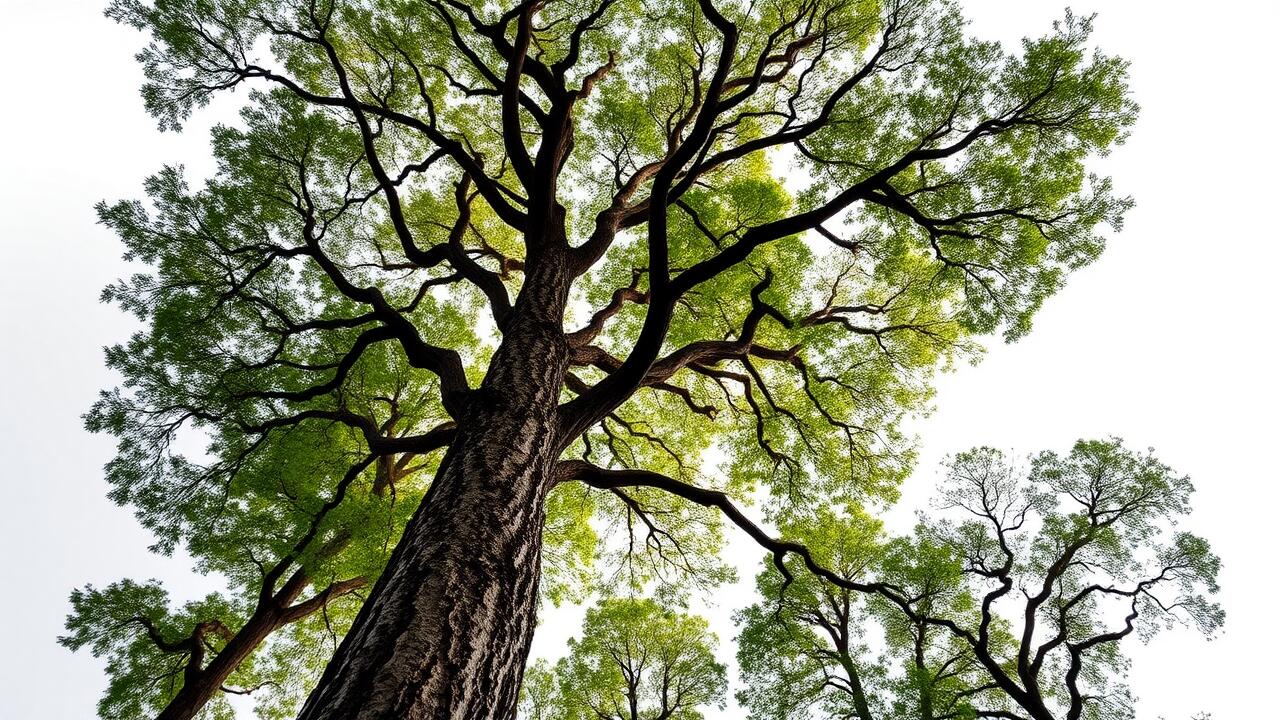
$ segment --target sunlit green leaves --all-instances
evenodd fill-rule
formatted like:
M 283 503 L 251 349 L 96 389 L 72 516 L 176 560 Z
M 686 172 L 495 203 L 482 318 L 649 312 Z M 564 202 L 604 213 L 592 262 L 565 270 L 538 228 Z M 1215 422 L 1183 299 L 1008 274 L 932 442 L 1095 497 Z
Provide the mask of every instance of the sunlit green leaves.
M 534 666 L 527 682 L 525 699 L 527 716 L 573 720 L 655 720 L 662 717 L 677 720 L 698 720 L 706 709 L 723 706 L 727 682 L 725 666 L 717 662 L 714 655 L 715 638 L 702 618 L 675 612 L 649 599 L 607 599 L 587 612 L 580 637 L 569 640 L 568 655 L 557 663 L 552 673 L 546 666 Z

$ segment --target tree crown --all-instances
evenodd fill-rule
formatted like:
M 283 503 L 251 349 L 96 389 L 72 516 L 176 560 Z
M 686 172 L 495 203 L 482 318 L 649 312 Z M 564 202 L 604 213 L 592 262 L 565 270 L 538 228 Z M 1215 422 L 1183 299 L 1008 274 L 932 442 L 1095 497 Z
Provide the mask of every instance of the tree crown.
M 1098 225 L 1117 226 L 1128 204 L 1085 164 L 1122 141 L 1135 116 L 1123 61 L 1088 50 L 1090 19 L 1071 16 L 1015 53 L 968 37 L 957 8 L 942 0 L 783 0 L 766 4 L 562 0 L 479 6 L 452 0 L 153 0 L 116 0 L 107 13 L 152 35 L 139 57 L 147 76 L 143 99 L 162 127 L 174 129 L 217 93 L 252 86 L 238 124 L 214 130 L 217 175 L 194 187 L 171 167 L 146 181 L 148 200 L 102 204 L 98 212 L 147 270 L 108 288 L 103 296 L 140 317 L 145 329 L 107 355 L 124 380 L 90 411 L 88 426 L 121 439 L 108 473 L 114 500 L 132 505 L 164 551 L 187 544 L 203 569 L 227 574 L 235 591 L 225 604 L 246 617 L 301 571 L 321 598 L 325 579 L 371 582 L 469 410 L 531 392 L 492 367 L 503 343 L 535 333 L 550 337 L 566 368 L 536 390 L 559 403 L 550 443 L 561 462 L 548 479 L 548 596 L 581 598 L 602 526 L 619 526 L 631 540 L 617 556 L 633 589 L 664 575 L 714 584 L 729 575 L 715 557 L 726 492 L 763 495 L 774 520 L 819 501 L 873 508 L 892 499 L 913 458 L 900 421 L 927 403 L 933 371 L 975 350 L 979 334 L 1024 335 L 1043 300 L 1102 249 Z M 73 626 L 111 603 L 89 590 Z

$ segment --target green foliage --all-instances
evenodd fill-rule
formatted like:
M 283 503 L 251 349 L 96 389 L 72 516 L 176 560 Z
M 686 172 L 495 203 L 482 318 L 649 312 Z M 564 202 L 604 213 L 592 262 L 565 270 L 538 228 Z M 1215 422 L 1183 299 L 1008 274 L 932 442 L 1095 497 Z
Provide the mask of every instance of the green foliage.
M 882 597 L 832 585 L 811 574 L 794 556 L 785 561 L 792 579 L 785 578 L 776 567 L 769 567 L 756 578 L 760 600 L 739 613 L 738 657 L 744 683 L 738 699 L 753 719 L 788 720 L 795 718 L 837 718 L 922 720 L 974 717 L 973 703 L 984 698 L 982 673 L 964 643 L 946 637 L 940 630 L 911 619 Z M 854 508 L 842 516 L 824 511 L 781 528 L 785 537 L 803 541 L 819 564 L 845 578 L 879 577 L 915 600 L 918 607 L 944 607 L 957 610 L 971 609 L 973 599 L 961 589 L 961 563 L 947 550 L 884 535 L 880 523 Z
M 649 599 L 607 598 L 586 613 L 581 637 L 569 640 L 568 654 L 556 664 L 553 672 L 544 662 L 528 668 L 524 686 L 524 716 L 531 718 L 555 718 L 559 720 L 697 720 L 704 717 L 701 710 L 710 707 L 723 708 L 727 683 L 725 666 L 717 662 L 714 655 L 716 640 L 703 618 L 675 612 Z
M 85 421 L 119 441 L 107 471 L 113 501 L 132 507 L 163 553 L 185 548 L 202 571 L 228 580 L 217 600 L 170 611 L 159 586 L 122 583 L 76 595 L 67 643 L 108 657 L 112 685 L 103 712 L 138 718 L 179 691 L 181 652 L 163 651 L 215 620 L 233 635 L 295 576 L 306 586 L 288 599 L 313 611 L 279 626 L 236 672 L 241 688 L 263 687 L 262 716 L 286 717 L 386 561 L 471 404 L 517 314 L 564 344 L 569 367 L 532 395 L 559 400 L 557 432 L 538 441 L 605 474 L 644 470 L 696 488 L 756 499 L 768 520 L 812 544 L 815 559 L 850 577 L 877 571 L 914 594 L 913 611 L 973 619 L 971 561 L 1001 547 L 977 524 L 927 526 L 914 538 L 885 539 L 873 514 L 894 499 L 916 456 L 902 421 L 928 410 L 935 372 L 980 353 L 979 335 L 1023 336 L 1043 301 L 1103 249 L 1098 226 L 1118 227 L 1129 202 L 1084 168 L 1123 140 L 1135 117 L 1123 61 L 1090 50 L 1091 19 L 1070 16 L 1014 53 L 967 36 L 958 8 L 945 0 L 782 0 L 766 4 L 563 0 L 515 6 L 431 0 L 114 0 L 107 15 L 151 35 L 141 54 L 146 108 L 172 130 L 218 93 L 253 84 L 238 123 L 213 130 L 217 174 L 196 186 L 170 166 L 145 181 L 147 200 L 100 204 L 99 215 L 143 269 L 102 294 L 144 323 L 141 332 L 106 353 L 121 386 L 103 393 Z M 553 604 L 652 589 L 669 601 L 728 581 L 721 511 L 668 488 L 598 483 L 559 475 L 548 469 L 542 597 Z M 766 717 L 797 697 L 846 713 L 818 677 L 834 666 L 805 655 L 824 639 L 802 616 L 826 591 L 794 566 L 781 632 L 761 605 L 744 616 L 744 662 L 772 699 L 746 701 Z M 1131 571 L 1127 548 L 1153 541 L 1184 494 L 1173 482 L 1151 514 L 1091 532 L 1087 516 L 1051 511 L 1048 489 L 1034 495 L 1045 520 L 1017 572 L 1048 572 L 1055 551 L 1087 535 L 1091 562 L 1118 576 Z M 644 618 L 690 635 L 702 701 L 712 703 L 724 687 L 697 621 L 639 602 L 609 601 L 595 611 L 576 650 L 594 687 L 553 684 L 582 701 L 617 684 L 598 652 Z M 879 673 L 872 648 L 855 643 L 846 654 L 872 687 L 900 698 L 955 692 L 946 682 L 918 683 L 920 669 L 945 664 L 954 649 L 870 600 L 846 596 L 858 621 L 882 623 L 895 669 L 913 642 L 929 646 L 913 669 Z M 1187 607 L 1206 630 L 1221 620 L 1214 605 L 1194 605 L 1193 585 L 1216 573 L 1216 561 L 1198 538 L 1178 536 L 1151 553 L 1185 570 Z M 1067 497 L 1084 492 L 1072 461 L 1045 457 L 1036 463 L 1037 483 Z M 102 645 L 126 605 L 165 631 L 160 644 L 135 620 Z M 786 584 L 771 570 L 758 581 L 768 598 Z M 906 713 L 904 701 L 883 699 L 875 711 Z M 988 462 L 981 452 L 957 458 L 957 469 Z M 532 49 L 515 63 L 521 31 Z M 544 677 L 529 697 L 551 697 Z M 192 670 L 206 670 L 216 643 Z
M 525 668 L 520 697 L 520 717 L 530 720 L 559 720 L 558 711 L 557 681 L 553 669 L 545 659 L 538 659 Z
M 864 710 L 879 718 L 885 704 L 888 658 L 878 657 L 865 632 L 875 622 L 864 597 L 848 590 L 829 586 L 804 569 L 794 556 L 785 561 L 792 577 L 789 581 L 772 565 L 755 578 L 759 601 L 739 613 L 738 659 L 744 684 L 737 697 L 752 719 L 787 720 L 816 717 L 861 717 Z M 855 510 L 844 516 L 824 511 L 781 528 L 785 537 L 803 539 L 819 563 L 846 577 L 860 577 L 880 565 L 885 551 L 881 523 Z
M 794 40 L 813 55 L 801 71 L 759 84 L 728 115 L 706 147 L 707 167 L 667 214 L 669 265 L 689 269 L 791 212 L 826 206 L 837 189 L 863 186 L 862 203 L 844 219 L 854 238 L 822 247 L 791 233 L 763 246 L 682 298 L 671 319 L 665 343 L 673 349 L 709 339 L 740 336 L 754 284 L 770 269 L 774 282 L 765 298 L 794 323 L 790 329 L 766 320 L 756 340 L 774 354 L 748 353 L 734 375 L 709 375 L 693 367 L 668 380 L 697 407 L 716 407 L 715 419 L 676 411 L 661 390 L 642 390 L 589 434 L 592 459 L 671 473 L 714 444 L 731 455 L 725 466 L 737 488 L 763 483 L 787 501 L 836 493 L 891 499 L 912 458 L 896 424 L 927 400 L 930 372 L 958 352 L 973 351 L 968 335 L 1002 328 L 1010 338 L 1027 332 L 1032 314 L 1073 269 L 1095 258 L 1102 247 L 1094 226 L 1118 223 L 1129 202 L 1112 197 L 1106 181 L 1087 177 L 1083 160 L 1122 141 L 1136 109 L 1125 88 L 1125 62 L 1087 50 L 1091 20 L 1069 16 L 1044 38 L 1028 40 L 1017 55 L 965 36 L 959 12 L 947 1 L 775 3 L 767 9 L 719 8 L 739 28 L 729 76 L 749 79 L 757 58 Z M 405 166 L 429 153 L 432 142 L 404 117 L 428 118 L 439 133 L 462 138 L 478 157 L 506 156 L 497 106 L 485 68 L 503 67 L 502 52 L 467 29 L 502 22 L 495 7 L 454 13 L 443 3 L 260 3 L 241 0 L 145 3 L 114 2 L 110 15 L 151 32 L 155 41 L 142 53 L 148 106 L 164 125 L 174 127 L 215 92 L 261 77 L 277 89 L 256 96 L 249 118 L 281 125 L 263 137 L 272 158 L 302 135 L 324 141 L 307 166 L 319 194 L 366 178 L 355 131 L 326 112 L 303 112 L 302 103 L 343 94 L 327 51 L 387 114 L 379 114 L 382 163 Z M 545 67 L 570 58 L 565 83 L 580 82 L 608 57 L 614 59 L 575 115 L 575 149 L 566 160 L 563 204 L 583 237 L 630 176 L 668 156 L 671 126 L 699 102 L 686 68 L 707 65 L 717 32 L 696 2 L 547 3 L 540 9 L 539 62 Z M 619 287 L 648 285 L 645 237 L 623 231 L 576 291 L 596 309 Z M 439 243 L 453 216 L 440 174 L 411 175 L 401 194 L 419 246 Z M 348 226 L 330 230 L 325 251 L 355 266 L 359 234 L 393 261 L 401 261 L 377 197 L 368 197 Z M 629 353 L 646 311 L 629 303 L 593 344 L 618 359 Z M 441 310 L 426 303 L 413 324 L 443 348 L 467 346 L 466 320 L 440 336 Z M 477 239 L 518 260 L 524 251 L 507 230 L 489 227 Z M 281 170 L 268 162 L 266 174 L 228 165 L 228 180 L 280 182 Z M 792 142 L 800 148 L 789 169 L 763 150 Z M 779 179 L 789 171 L 812 179 L 794 200 Z M 449 294 L 459 306 L 471 308 L 477 296 L 464 283 Z M 599 18 L 575 41 L 569 27 L 599 8 Z M 266 37 L 280 70 L 254 55 Z M 248 207 L 262 206 L 263 187 L 244 187 Z M 583 379 L 597 381 L 603 368 L 587 363 Z M 472 204 L 488 218 L 486 195 Z M 516 191 L 509 173 L 494 181 Z M 379 288 L 397 281 L 368 275 Z
M 594 493 L 579 484 L 563 484 L 552 490 L 546 504 L 547 519 L 544 531 L 543 572 L 540 589 L 545 598 L 556 605 L 566 602 L 584 602 L 594 587 L 598 573 L 594 572 L 599 538 L 591 521 L 599 511 Z
M 884 538 L 878 524 L 853 511 L 840 515 L 823 512 L 783 527 L 784 537 L 804 542 L 817 562 L 846 584 L 817 578 L 793 554 L 785 561 L 791 580 L 773 566 L 756 578 L 761 600 L 740 614 L 739 658 L 745 686 L 740 699 L 755 718 L 827 717 L 921 718 L 1016 716 L 1108 719 L 1132 717 L 1132 700 L 1123 681 L 1128 665 L 1119 643 L 1131 634 L 1144 638 L 1173 625 L 1188 625 L 1210 636 L 1223 624 L 1223 610 L 1210 598 L 1217 590 L 1219 562 L 1206 541 L 1175 526 L 1188 511 L 1192 484 L 1150 455 L 1126 450 L 1118 439 L 1077 442 L 1068 454 L 1040 453 L 1023 469 L 992 448 L 978 448 L 952 457 L 938 495 L 942 514 L 922 521 L 910 536 Z
M 209 617 L 225 616 L 230 620 L 240 615 L 244 609 L 230 606 L 219 596 L 211 596 L 171 610 L 167 592 L 155 581 L 141 584 L 126 579 L 101 589 L 90 586 L 71 594 L 72 613 L 67 624 L 67 634 L 58 639 L 61 644 L 74 650 L 88 648 L 95 656 L 108 658 L 109 687 L 97 707 L 102 718 L 132 718 L 151 717 L 164 707 L 181 686 L 183 669 L 192 647 L 179 648 L 177 652 L 168 652 L 161 646 L 178 646 L 187 640 L 193 626 Z M 206 718 L 224 720 L 232 718 L 232 710 L 224 703 L 215 703 L 207 708 Z
M 327 665 L 342 637 L 353 622 L 363 599 L 353 593 L 329 603 L 322 611 L 310 615 L 277 631 L 247 663 L 241 665 L 231 679 L 229 686 L 241 691 L 251 691 L 256 716 L 265 720 L 292 720 L 296 718 L 303 702 Z

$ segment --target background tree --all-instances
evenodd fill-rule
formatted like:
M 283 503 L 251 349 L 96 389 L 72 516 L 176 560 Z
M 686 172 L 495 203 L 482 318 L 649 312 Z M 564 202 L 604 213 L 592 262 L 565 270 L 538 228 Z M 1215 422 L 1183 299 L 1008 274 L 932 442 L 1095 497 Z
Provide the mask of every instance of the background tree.
M 139 258 L 162 269 L 183 323 L 148 317 L 164 338 L 126 368 L 125 411 L 169 429 L 141 440 L 126 463 L 149 468 L 182 426 L 215 427 L 251 454 L 274 434 L 315 422 L 353 427 L 370 456 L 443 453 L 430 487 L 307 706 L 303 718 L 436 716 L 511 717 L 534 624 L 549 492 L 578 482 L 610 492 L 646 529 L 646 544 L 669 539 L 655 517 L 698 518 L 727 505 L 721 492 L 765 491 L 777 516 L 813 500 L 890 500 L 911 459 L 897 422 L 927 398 L 930 373 L 984 332 L 1021 336 L 1043 300 L 1102 249 L 1094 227 L 1117 223 L 1127 204 L 1082 168 L 1121 139 L 1134 116 L 1122 61 L 1087 51 L 1088 21 L 1071 17 L 1015 55 L 965 36 L 958 11 L 944 0 L 789 0 L 756 7 L 712 2 L 542 1 L 480 7 L 453 1 L 116 0 L 108 13 L 153 35 L 142 54 L 147 107 L 169 129 L 218 92 L 253 82 L 243 128 L 214 133 L 220 173 L 194 192 L 171 171 L 148 185 L 154 211 L 127 204 L 109 219 Z M 420 423 L 389 439 L 350 405 L 354 370 L 371 351 L 393 352 L 432 393 Z M 696 459 L 713 445 L 727 453 L 720 482 L 705 477 Z
M 547 660 L 540 658 L 526 666 L 520 693 L 519 717 L 531 720 L 554 720 L 558 719 L 559 705 L 557 682 L 553 668 Z
M 919 531 L 960 558 L 967 583 L 979 603 L 974 612 L 961 615 L 911 608 L 908 614 L 964 640 L 998 686 L 1019 706 L 1019 714 L 1035 720 L 1132 717 L 1132 700 L 1123 683 L 1124 658 L 1118 643 L 1133 633 L 1146 637 L 1177 622 L 1211 635 L 1223 624 L 1223 610 L 1207 597 L 1217 591 L 1218 560 L 1204 539 L 1175 527 L 1188 510 L 1192 484 L 1150 455 L 1127 451 L 1118 440 L 1079 441 L 1066 456 L 1047 451 L 1035 457 L 1025 475 L 994 450 L 985 447 L 955 457 L 943 495 L 946 505 L 975 518 L 955 525 L 936 523 Z M 1002 652 L 991 631 L 1001 606 L 1012 616 L 1012 644 Z
M 876 596 L 871 602 L 882 625 L 898 672 L 890 686 L 895 717 L 927 720 L 959 718 L 1006 717 L 1011 704 L 964 642 L 923 619 L 922 615 L 964 614 L 972 611 L 977 602 L 963 585 L 961 567 L 952 554 L 941 548 L 909 539 L 897 538 L 888 543 L 881 569 L 882 581 L 895 587 L 912 605 L 914 612 L 903 614 L 898 603 Z M 1002 619 L 996 618 L 989 626 L 992 647 L 1008 647 L 1010 635 Z
M 715 660 L 716 639 L 703 618 L 674 612 L 649 599 L 607 598 L 587 612 L 580 638 L 570 639 L 567 655 L 551 670 L 544 664 L 536 665 L 526 677 L 525 717 L 564 720 L 695 720 L 703 717 L 700 708 L 723 707 L 727 685 L 726 668 Z
M 787 559 L 788 576 L 772 565 L 756 578 L 760 600 L 739 613 L 738 655 L 743 681 L 738 699 L 754 719 L 787 720 L 794 718 L 855 718 L 859 720 L 936 720 L 982 716 L 984 711 L 1003 709 L 1007 704 L 964 645 L 937 628 L 902 613 L 899 607 L 879 596 L 826 582 L 807 570 L 797 557 Z M 960 564 L 946 551 L 886 537 L 880 523 L 855 508 L 842 516 L 826 511 L 788 523 L 783 529 L 785 537 L 802 540 L 817 564 L 843 578 L 879 577 L 921 607 L 967 608 L 973 601 L 960 584 Z
M 1221 625 L 1224 613 L 1208 597 L 1217 591 L 1218 562 L 1205 540 L 1175 527 L 1188 508 L 1191 483 L 1151 456 L 1125 450 L 1118 440 L 1078 442 L 1066 456 L 1048 452 L 1036 456 L 1025 472 L 988 447 L 953 457 L 941 494 L 943 507 L 971 517 L 959 523 L 932 517 L 911 536 L 890 540 L 877 550 L 868 540 L 878 528 L 860 520 L 824 520 L 794 532 L 815 538 L 804 559 L 826 576 L 826 586 L 799 572 L 789 584 L 778 566 L 760 577 L 766 599 L 744 612 L 740 654 L 747 684 L 745 697 L 758 718 L 807 712 L 813 703 L 850 704 L 857 717 L 874 717 L 892 704 L 898 718 L 980 717 L 1045 720 L 1132 717 L 1132 700 L 1124 685 L 1126 662 L 1118 644 L 1132 633 L 1147 638 L 1164 627 L 1183 623 L 1211 636 Z M 857 630 L 867 633 L 869 615 L 878 619 L 887 636 L 888 656 L 907 660 L 899 682 L 877 682 L 880 699 L 857 682 L 858 658 L 847 639 Z M 843 590 L 859 590 L 876 610 L 859 617 L 845 609 Z M 850 556 L 860 558 L 861 572 L 839 575 Z M 787 695 L 781 688 L 789 681 L 812 691 Z M 771 659 L 763 646 L 773 640 L 783 652 Z M 775 598 L 778 621 L 769 622 L 770 597 Z
M 867 719 L 883 717 L 885 662 L 866 642 L 875 620 L 866 612 L 866 597 L 857 591 L 828 584 L 798 565 L 798 560 L 791 557 L 789 578 L 770 565 L 755 579 L 760 601 L 743 610 L 736 619 L 741 631 L 738 640 L 738 658 L 744 686 L 738 693 L 739 702 L 753 717 L 786 720 L 822 716 Z M 858 511 L 845 518 L 823 509 L 809 519 L 793 519 L 781 528 L 786 537 L 802 539 L 820 564 L 843 577 L 863 577 L 879 565 L 884 540 L 880 522 Z

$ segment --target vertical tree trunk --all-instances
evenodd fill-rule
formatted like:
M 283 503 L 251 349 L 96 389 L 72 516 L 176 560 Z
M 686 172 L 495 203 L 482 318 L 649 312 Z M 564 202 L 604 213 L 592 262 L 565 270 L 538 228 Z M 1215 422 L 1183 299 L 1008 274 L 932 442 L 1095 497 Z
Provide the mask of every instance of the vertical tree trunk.
M 919 706 L 921 720 L 934 720 L 933 695 L 933 683 L 932 674 L 927 667 L 925 655 L 925 649 L 927 645 L 927 626 L 921 623 L 917 625 L 915 636 L 915 680 L 919 693 Z
M 839 628 L 839 633 L 833 633 L 839 663 L 846 674 L 850 693 L 859 720 L 874 720 L 860 674 L 849 650 L 848 622 L 849 616 L 849 597 L 850 591 L 844 590 L 841 596 L 843 603 L 843 612 L 839 614 L 843 621 L 835 625 Z
M 387 567 L 299 716 L 299 720 L 509 719 L 515 717 L 518 693 L 535 623 L 546 482 L 555 457 L 556 408 L 567 365 L 567 345 L 562 334 L 563 290 L 548 298 L 530 297 L 529 277 L 482 385 L 467 401 L 456 436 L 425 499 L 409 523 Z

